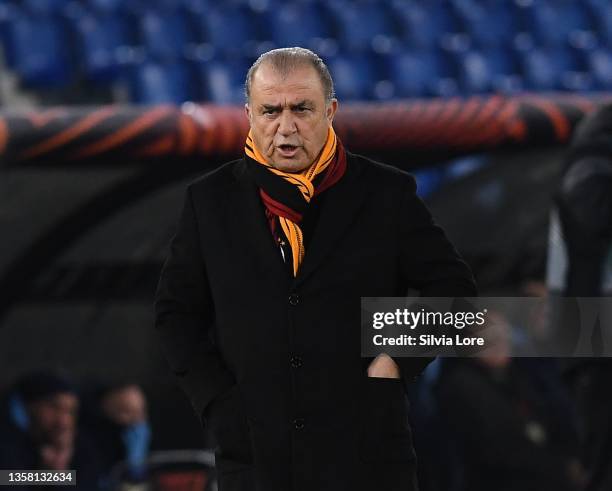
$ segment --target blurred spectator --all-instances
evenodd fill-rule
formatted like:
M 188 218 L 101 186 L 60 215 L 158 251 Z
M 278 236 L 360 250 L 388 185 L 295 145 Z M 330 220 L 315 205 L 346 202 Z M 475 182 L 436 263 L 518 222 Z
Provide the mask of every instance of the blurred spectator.
M 601 296 L 611 283 L 607 261 L 612 241 L 612 104 L 607 104 L 584 119 L 576 129 L 556 201 L 557 212 L 561 223 L 567 264 L 565 268 L 552 264 L 557 273 L 565 274 L 554 282 L 549 271 L 549 284 L 567 296 Z
M 544 490 L 567 491 L 581 489 L 585 476 L 578 458 L 577 436 L 573 428 L 574 421 L 568 399 L 560 396 L 565 391 L 560 378 L 553 378 L 548 370 L 540 371 L 527 359 L 511 358 L 511 326 L 503 316 L 490 312 L 491 323 L 484 332 L 488 347 L 481 357 L 470 359 L 445 359 L 436 389 L 440 412 L 463 469 L 462 484 L 455 483 L 457 489 L 473 491 L 507 491 Z
M 57 374 L 46 372 L 35 372 L 23 376 L 15 385 L 9 394 L 5 409 L 8 417 L 0 430 L 0 469 L 41 470 L 77 470 L 76 489 L 97 490 L 98 464 L 95 452 L 89 441 L 77 432 L 77 419 L 79 408 L 79 398 L 75 388 L 69 380 Z
M 556 201 L 556 214 L 562 230 L 558 240 L 550 241 L 557 248 L 550 251 L 548 281 L 551 288 L 564 297 L 597 297 L 609 294 L 612 289 L 612 267 L 610 260 L 612 247 L 612 104 L 608 103 L 584 119 L 576 129 Z M 589 473 L 588 491 L 605 491 L 612 488 L 612 393 L 609 389 L 612 372 L 612 361 L 608 358 L 582 358 L 568 361 L 568 368 L 573 380 L 574 389 L 579 406 L 584 439 L 584 461 Z M 564 319 L 576 314 L 568 308 L 555 313 Z M 601 329 L 610 329 L 602 324 Z
M 134 482 L 139 482 L 145 479 L 145 463 L 149 452 L 150 436 L 150 428 L 147 417 L 147 405 L 146 398 L 142 390 L 137 384 L 124 383 L 116 385 L 100 387 L 92 397 L 91 405 L 84 419 L 84 425 L 94 441 L 98 450 L 106 478 L 105 482 L 107 486 L 111 484 L 110 480 L 112 476 Z M 118 470 L 120 475 L 113 474 Z

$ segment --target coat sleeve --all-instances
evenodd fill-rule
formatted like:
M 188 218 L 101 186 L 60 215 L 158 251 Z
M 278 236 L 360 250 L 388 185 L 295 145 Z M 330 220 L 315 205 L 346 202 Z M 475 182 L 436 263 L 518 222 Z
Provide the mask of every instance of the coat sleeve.
M 416 193 L 416 184 L 413 176 L 407 175 L 398 211 L 398 228 L 400 252 L 400 261 L 401 277 L 407 292 L 408 288 L 417 290 L 422 297 L 473 297 L 477 295 L 475 280 L 469 267 L 449 241 L 441 227 L 435 223 L 430 212 Z M 399 357 L 394 359 L 400 368 L 403 378 L 409 381 L 418 376 L 433 358 L 417 358 Z
M 211 330 L 214 320 L 214 306 L 206 274 L 206 270 L 201 251 L 191 188 L 187 188 L 184 204 L 175 234 L 171 241 L 168 255 L 163 266 L 155 296 L 155 326 L 158 333 L 168 362 L 180 385 L 187 395 L 203 425 L 207 425 L 203 415 L 205 408 L 214 398 L 234 385 L 234 377 L 226 367 L 212 339 Z

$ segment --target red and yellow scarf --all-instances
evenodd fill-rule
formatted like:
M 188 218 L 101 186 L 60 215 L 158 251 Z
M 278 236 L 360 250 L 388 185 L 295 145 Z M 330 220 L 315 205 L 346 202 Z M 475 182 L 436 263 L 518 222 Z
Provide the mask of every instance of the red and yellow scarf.
M 295 277 L 304 258 L 305 250 L 302 230 L 299 225 L 310 201 L 317 195 L 337 182 L 344 174 L 346 167 L 346 155 L 341 142 L 337 137 L 332 127 L 329 127 L 326 141 L 319 155 L 311 165 L 302 171 L 297 173 L 284 172 L 273 167 L 266 159 L 255 145 L 250 131 L 247 137 L 245 147 L 245 153 L 251 166 L 253 176 L 260 189 L 260 195 L 266 208 L 266 213 L 269 219 L 270 227 L 275 239 L 279 239 L 275 226 L 278 219 L 283 233 L 290 245 L 292 253 L 293 273 Z

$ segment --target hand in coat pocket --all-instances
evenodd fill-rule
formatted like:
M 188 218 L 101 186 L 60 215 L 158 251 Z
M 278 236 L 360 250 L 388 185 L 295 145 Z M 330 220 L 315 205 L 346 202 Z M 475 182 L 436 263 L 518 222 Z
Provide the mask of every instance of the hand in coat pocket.
M 248 423 L 244 409 L 241 394 L 237 384 L 214 399 L 205 410 L 205 416 L 217 443 L 215 454 L 217 469 L 221 472 L 242 468 L 246 465 L 251 465 L 253 460 L 252 456 L 250 432 Z

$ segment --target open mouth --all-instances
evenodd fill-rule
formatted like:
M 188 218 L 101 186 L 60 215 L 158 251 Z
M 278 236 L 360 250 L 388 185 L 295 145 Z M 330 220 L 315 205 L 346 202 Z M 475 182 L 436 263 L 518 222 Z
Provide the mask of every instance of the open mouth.
M 282 144 L 284 145 L 279 145 L 277 148 L 281 154 L 282 155 L 286 157 L 289 157 L 294 155 L 297 151 L 299 147 L 294 145 L 286 144 Z

